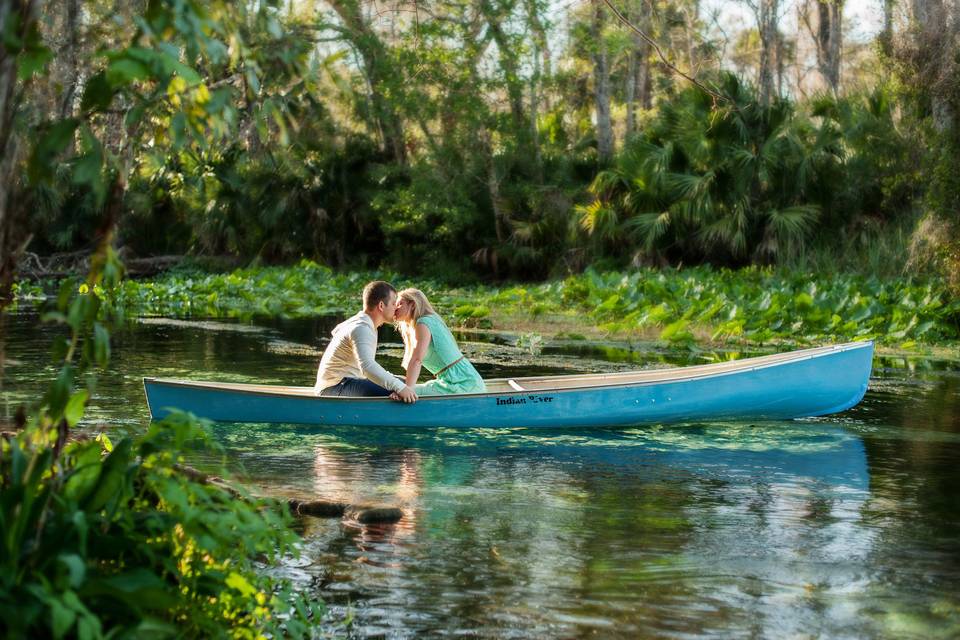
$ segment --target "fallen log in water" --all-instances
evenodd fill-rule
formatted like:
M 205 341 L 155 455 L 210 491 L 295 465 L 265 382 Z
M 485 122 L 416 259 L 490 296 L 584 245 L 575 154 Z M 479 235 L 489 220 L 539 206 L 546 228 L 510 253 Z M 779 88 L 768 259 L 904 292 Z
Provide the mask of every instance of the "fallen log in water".
M 389 524 L 397 522 L 404 516 L 399 508 L 379 505 L 354 505 L 341 502 L 325 500 L 304 500 L 292 498 L 287 501 L 291 514 L 302 516 L 325 517 L 340 517 L 355 521 L 361 524 Z M 217 476 L 212 476 L 187 465 L 176 465 L 176 470 L 195 482 L 215 486 L 225 491 L 235 498 L 243 498 L 241 493 Z
M 303 516 L 307 515 L 318 517 L 345 517 L 363 524 L 386 524 L 398 522 L 402 517 L 402 511 L 398 508 L 394 507 L 367 505 L 352 505 L 340 502 L 321 500 L 303 501 L 295 499 L 289 499 L 288 504 L 292 513 Z

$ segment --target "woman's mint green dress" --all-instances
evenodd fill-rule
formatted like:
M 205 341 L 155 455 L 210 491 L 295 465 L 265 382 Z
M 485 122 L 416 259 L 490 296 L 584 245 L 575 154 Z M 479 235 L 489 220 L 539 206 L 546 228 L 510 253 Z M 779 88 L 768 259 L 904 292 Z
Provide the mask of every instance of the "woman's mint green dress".
M 423 360 L 423 366 L 434 375 L 441 372 L 435 379 L 416 385 L 416 393 L 423 396 L 462 393 L 482 393 L 487 390 L 481 377 L 474 367 L 461 353 L 453 336 L 440 317 L 434 314 L 428 314 L 418 319 L 416 323 L 424 325 L 430 330 L 431 340 Z

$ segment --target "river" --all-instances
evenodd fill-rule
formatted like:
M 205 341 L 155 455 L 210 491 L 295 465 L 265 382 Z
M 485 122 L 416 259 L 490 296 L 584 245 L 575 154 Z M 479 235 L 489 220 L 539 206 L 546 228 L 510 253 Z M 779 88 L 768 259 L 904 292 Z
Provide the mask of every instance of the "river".
M 390 430 L 286 425 L 215 425 L 214 434 L 234 475 L 264 494 L 399 506 L 405 515 L 396 526 L 363 526 L 335 519 L 304 518 L 302 557 L 270 569 L 327 602 L 326 631 L 361 637 L 406 638 L 436 636 L 507 638 L 672 637 L 960 638 L 960 372 L 956 361 L 878 356 L 867 396 L 857 408 L 829 418 L 759 423 L 711 423 L 582 430 L 477 429 Z M 111 371 L 100 375 L 92 405 L 80 428 L 92 431 L 142 429 L 149 421 L 140 378 L 147 376 L 311 385 L 331 317 L 309 321 L 199 322 L 159 319 L 137 320 L 114 336 Z M 691 364 L 754 354 L 657 349 L 650 345 L 541 344 L 534 338 L 516 342 L 494 334 L 460 334 L 462 347 L 484 377 L 625 370 L 631 368 Z M 3 318 L 0 420 L 10 422 L 18 404 L 33 400 L 54 372 L 48 349 L 56 330 L 26 312 Z M 398 372 L 401 349 L 391 328 L 381 332 L 380 361 Z

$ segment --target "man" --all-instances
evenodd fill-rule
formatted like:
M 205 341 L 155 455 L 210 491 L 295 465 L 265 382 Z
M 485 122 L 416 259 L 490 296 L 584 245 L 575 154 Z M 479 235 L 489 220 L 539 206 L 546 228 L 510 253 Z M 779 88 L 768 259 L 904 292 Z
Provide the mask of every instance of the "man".
M 365 286 L 362 294 L 363 310 L 335 327 L 331 340 L 322 357 L 317 374 L 316 391 L 323 396 L 387 396 L 411 404 L 417 400 L 415 390 L 387 371 L 375 361 L 377 342 L 377 329 L 386 322 L 394 319 L 397 293 L 394 287 L 383 281 L 372 281 Z

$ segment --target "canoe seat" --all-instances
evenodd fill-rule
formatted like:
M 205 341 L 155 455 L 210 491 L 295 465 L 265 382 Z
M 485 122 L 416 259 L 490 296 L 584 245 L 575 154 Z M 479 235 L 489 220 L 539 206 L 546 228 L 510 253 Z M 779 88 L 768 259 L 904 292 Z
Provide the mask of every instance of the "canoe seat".
M 511 388 L 512 387 L 514 390 L 519 391 L 525 391 L 526 389 L 519 384 L 513 379 L 508 379 L 507 381 Z

